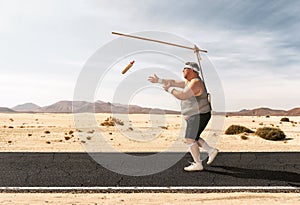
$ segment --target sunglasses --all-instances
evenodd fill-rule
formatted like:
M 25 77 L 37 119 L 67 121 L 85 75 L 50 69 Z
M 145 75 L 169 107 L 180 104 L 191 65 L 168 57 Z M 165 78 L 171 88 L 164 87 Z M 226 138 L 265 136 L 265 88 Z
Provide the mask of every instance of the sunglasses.
M 193 70 L 190 68 L 184 68 L 183 71 L 184 73 L 184 70 L 188 69 L 189 70 Z

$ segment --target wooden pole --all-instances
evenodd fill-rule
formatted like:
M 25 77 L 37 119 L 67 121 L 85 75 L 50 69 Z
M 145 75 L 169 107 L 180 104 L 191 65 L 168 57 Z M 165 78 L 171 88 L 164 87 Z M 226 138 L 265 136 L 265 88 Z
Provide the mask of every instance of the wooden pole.
M 199 68 L 203 82 L 204 86 L 205 84 L 205 82 L 203 73 L 201 64 L 200 60 L 201 62 L 200 52 L 199 54 L 199 49 L 195 44 L 195 51 L 194 51 L 196 55 L 198 62 Z
M 167 42 L 153 39 L 147 38 L 136 36 L 125 34 L 114 32 L 112 32 L 112 34 L 122 36 L 138 39 L 143 40 L 150 41 L 158 43 L 160 43 L 173 46 L 179 47 L 192 50 L 196 52 L 195 47 L 190 47 L 177 44 Z M 207 53 L 207 50 L 204 50 L 197 48 L 199 52 L 203 52 Z

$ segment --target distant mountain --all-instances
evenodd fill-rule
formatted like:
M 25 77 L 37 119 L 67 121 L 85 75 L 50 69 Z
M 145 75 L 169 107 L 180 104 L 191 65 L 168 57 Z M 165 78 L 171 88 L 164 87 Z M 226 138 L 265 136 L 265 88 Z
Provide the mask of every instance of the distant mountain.
M 18 105 L 12 108 L 11 109 L 15 111 L 22 112 L 33 112 L 39 109 L 41 107 L 33 103 L 26 103 L 24 104 Z
M 0 113 L 23 112 L 51 113 L 73 113 L 71 112 L 80 113 L 86 112 L 99 113 L 115 113 L 146 114 L 150 113 L 157 114 L 181 114 L 180 111 L 166 110 L 155 108 L 147 108 L 136 105 L 124 105 L 124 104 L 105 102 L 99 100 L 93 103 L 84 101 L 60 101 L 48 106 L 40 107 L 32 103 L 27 103 L 13 107 L 12 109 L 0 107 Z M 217 112 L 213 111 L 212 114 L 219 114 L 231 116 L 286 116 L 300 116 L 300 108 L 295 108 L 287 111 L 283 110 L 278 110 L 267 108 L 258 108 L 250 110 L 245 109 L 235 112 Z M 73 109 L 74 104 L 74 111 Z
M 295 108 L 293 109 L 292 109 L 286 112 L 288 113 L 285 115 L 290 116 L 300 116 L 300 108 Z
M 105 113 L 119 113 L 142 114 L 146 114 L 150 112 L 154 114 L 163 114 L 161 113 L 170 114 L 181 114 L 179 113 L 181 112 L 177 111 L 158 109 L 146 108 L 135 105 L 133 105 L 113 104 L 109 102 L 104 102 L 99 100 L 95 102 L 94 103 L 82 101 L 60 101 L 51 105 L 39 108 L 34 112 L 47 113 L 73 113 L 71 112 L 80 113 L 86 112 Z M 73 104 L 74 106 L 74 111 L 73 108 Z
M 300 116 L 300 108 L 295 108 L 287 111 L 283 110 L 278 110 L 267 108 L 258 108 L 250 110 L 244 109 L 243 110 L 236 112 L 227 112 L 226 115 L 233 116 L 268 116 L 266 115 L 273 116 Z
M 48 113 L 72 113 L 73 105 L 73 101 L 60 101 L 51 105 L 42 107 L 41 108 L 37 110 L 37 112 Z M 76 100 L 74 108 L 75 107 L 78 107 L 85 106 L 87 102 L 77 101 Z
M 0 107 L 0 113 L 14 113 L 17 112 L 9 108 L 4 107 Z

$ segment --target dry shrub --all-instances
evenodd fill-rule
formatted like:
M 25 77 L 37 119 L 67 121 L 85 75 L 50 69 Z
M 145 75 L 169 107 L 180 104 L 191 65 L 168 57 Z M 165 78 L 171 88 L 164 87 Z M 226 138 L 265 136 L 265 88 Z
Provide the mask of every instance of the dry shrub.
M 161 128 L 167 130 L 169 128 L 166 126 L 158 126 Z
M 123 126 L 124 124 L 124 122 L 119 119 L 115 118 L 110 116 L 110 117 L 105 120 L 105 121 L 101 123 L 101 126 L 115 126 L 116 124 L 121 125 Z
M 250 129 L 243 126 L 237 125 L 231 125 L 225 132 L 225 134 L 231 135 L 243 133 L 245 132 L 246 133 L 254 133 L 254 131 L 250 130 Z
M 280 121 L 283 122 L 289 122 L 289 118 L 285 117 L 283 117 L 283 119 L 282 117 Z
M 266 127 L 262 127 L 264 128 L 258 128 L 256 132 L 255 133 L 255 134 L 264 139 L 269 140 L 281 140 L 285 138 L 286 136 L 283 131 L 278 128 Z
M 249 138 L 245 135 L 242 135 L 240 136 L 242 140 L 247 140 Z

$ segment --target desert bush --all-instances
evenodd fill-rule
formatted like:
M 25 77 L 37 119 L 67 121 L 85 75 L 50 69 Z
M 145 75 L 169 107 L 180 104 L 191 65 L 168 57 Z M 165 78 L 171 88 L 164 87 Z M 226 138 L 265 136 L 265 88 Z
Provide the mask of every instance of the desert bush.
M 72 137 L 66 136 L 65 135 L 65 140 L 70 140 L 71 138 Z
M 255 133 L 255 134 L 264 139 L 269 140 L 281 140 L 285 138 L 286 137 L 283 131 L 282 131 L 278 128 L 266 127 L 262 127 L 264 128 L 258 128 Z
M 242 140 L 247 140 L 249 138 L 247 136 L 243 134 L 243 135 L 240 136 Z
M 105 121 L 101 123 L 101 126 L 115 126 L 116 124 L 120 125 L 124 125 L 124 122 L 119 119 L 115 118 L 110 116 L 110 117 L 105 120 Z
M 169 128 L 166 126 L 158 126 L 161 128 L 167 130 Z
M 229 126 L 225 132 L 225 134 L 231 135 L 238 134 L 246 132 L 247 133 L 254 133 L 254 131 L 250 130 L 250 129 L 243 126 L 237 125 L 231 125 L 230 128 Z
M 289 118 L 285 117 L 283 117 L 283 119 L 282 117 L 280 121 L 283 122 L 289 122 Z

